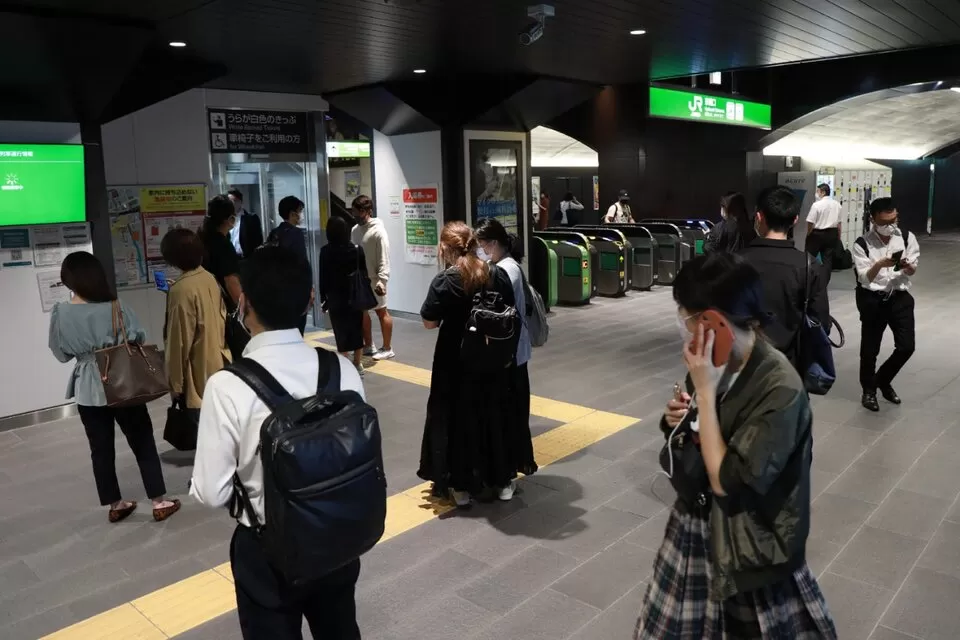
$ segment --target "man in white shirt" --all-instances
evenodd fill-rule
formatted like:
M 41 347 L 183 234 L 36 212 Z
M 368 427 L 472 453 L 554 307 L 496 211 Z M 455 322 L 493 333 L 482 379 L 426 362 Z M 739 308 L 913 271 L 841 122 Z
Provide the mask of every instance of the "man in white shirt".
M 369 196 L 361 195 L 353 200 L 351 210 L 357 224 L 352 231 L 352 242 L 356 245 L 362 247 L 365 255 L 367 269 L 378 305 L 374 310 L 379 319 L 383 343 L 380 349 L 375 348 L 373 343 L 371 319 L 368 312 L 364 312 L 362 317 L 363 323 L 362 327 L 364 347 L 364 355 L 372 356 L 374 360 L 394 359 L 395 353 L 392 348 L 393 320 L 387 308 L 387 284 L 390 274 L 390 252 L 388 236 L 382 221 L 373 216 L 373 201 Z
M 893 380 L 913 354 L 915 347 L 915 300 L 909 292 L 911 285 L 910 277 L 915 274 L 920 256 L 919 246 L 915 236 L 898 228 L 898 213 L 892 198 L 878 198 L 870 204 L 872 229 L 856 241 L 852 251 L 857 279 L 856 300 L 862 327 L 860 355 L 860 380 L 863 392 L 862 405 L 870 411 L 879 411 L 877 390 L 890 402 L 899 406 L 902 402 L 892 387 Z M 894 352 L 877 371 L 876 364 L 884 332 L 889 325 L 894 339 Z
M 841 205 L 831 197 L 831 190 L 829 184 L 823 183 L 818 186 L 816 192 L 816 202 L 812 205 L 807 218 L 806 251 L 815 257 L 819 256 L 824 267 L 823 271 L 828 285 L 831 277 L 833 260 L 836 246 L 839 241 L 841 229 Z
M 359 559 L 309 585 L 293 587 L 272 566 L 246 514 L 241 514 L 232 541 L 230 554 L 243 640 L 281 640 L 301 638 L 302 619 L 305 615 L 315 637 L 339 640 L 358 640 L 354 593 L 360 567 Z M 311 266 L 301 257 L 279 247 L 264 247 L 247 258 L 241 272 L 243 321 L 253 336 L 243 354 L 266 368 L 294 399 L 300 399 L 316 395 L 320 364 L 315 350 L 304 342 L 297 326 L 312 291 Z M 209 378 L 204 393 L 199 423 L 197 448 L 190 494 L 209 507 L 227 507 L 234 495 L 233 480 L 235 473 L 246 489 L 260 525 L 271 526 L 264 513 L 263 470 L 259 450 L 261 425 L 271 412 L 246 383 L 228 371 L 220 371 Z M 363 384 L 354 366 L 339 356 L 341 390 L 353 390 L 364 396 Z
M 605 223 L 633 224 L 634 222 L 630 206 L 630 198 L 627 190 L 620 190 L 618 201 L 609 207 L 602 221 Z

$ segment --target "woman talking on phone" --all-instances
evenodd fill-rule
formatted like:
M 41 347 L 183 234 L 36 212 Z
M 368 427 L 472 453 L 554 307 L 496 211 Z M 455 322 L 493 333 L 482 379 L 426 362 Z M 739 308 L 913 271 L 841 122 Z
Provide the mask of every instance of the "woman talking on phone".
M 769 318 L 762 305 L 759 274 L 736 254 L 718 253 L 697 258 L 683 266 L 674 283 L 673 295 L 678 307 L 678 326 L 684 342 L 683 357 L 689 373 L 668 402 L 661 425 L 669 443 L 661 454 L 661 464 L 678 491 L 637 624 L 636 639 L 836 639 L 836 631 L 819 588 L 804 558 L 810 520 L 811 409 L 801 379 L 785 357 L 768 344 L 758 331 Z

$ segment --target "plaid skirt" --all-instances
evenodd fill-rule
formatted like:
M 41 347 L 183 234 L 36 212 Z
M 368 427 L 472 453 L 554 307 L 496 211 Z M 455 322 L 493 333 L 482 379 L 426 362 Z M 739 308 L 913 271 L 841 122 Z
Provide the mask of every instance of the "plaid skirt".
M 682 511 L 673 506 L 664 539 L 654 564 L 654 573 L 643 602 L 635 633 L 635 640 L 835 640 L 837 633 L 816 580 L 806 565 L 794 572 L 790 579 L 719 602 L 709 599 L 709 587 L 712 570 L 709 559 L 709 529 L 708 512 L 700 510 Z

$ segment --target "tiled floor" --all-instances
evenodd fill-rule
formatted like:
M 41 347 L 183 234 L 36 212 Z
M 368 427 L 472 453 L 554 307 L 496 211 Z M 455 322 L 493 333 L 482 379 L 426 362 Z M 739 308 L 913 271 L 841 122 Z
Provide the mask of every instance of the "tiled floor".
M 551 319 L 551 339 L 530 364 L 534 394 L 644 419 L 522 481 L 520 495 L 509 505 L 483 505 L 436 519 L 381 544 L 365 557 L 357 598 L 364 639 L 616 640 L 629 637 L 662 534 L 671 493 L 668 483 L 656 477 L 656 420 L 673 383 L 682 373 L 670 291 L 662 289 L 617 300 L 599 299 L 588 308 L 558 309 Z M 960 262 L 960 244 L 949 239 L 922 241 L 923 259 L 916 283 L 918 351 L 896 385 L 906 404 L 871 415 L 859 408 L 856 374 L 859 339 L 850 272 L 833 274 L 832 310 L 847 331 L 848 346 L 837 352 L 840 380 L 828 398 L 815 400 L 815 428 L 813 529 L 807 558 L 818 575 L 843 639 L 960 638 L 960 503 L 960 351 L 955 316 L 960 309 L 960 293 L 953 284 Z M 149 522 L 146 510 L 121 526 L 109 526 L 98 509 L 82 430 L 76 419 L 0 434 L 0 636 L 6 640 L 34 639 L 225 562 L 232 524 L 226 515 L 188 504 L 174 519 L 159 525 Z M 391 493 L 415 487 L 426 388 L 376 373 L 375 368 L 365 378 L 369 399 L 381 412 Z M 429 368 L 435 336 L 413 322 L 398 320 L 395 344 L 399 362 Z M 234 612 L 176 637 L 207 640 L 240 638 Z M 170 492 L 184 494 L 190 459 L 165 451 L 165 471 Z M 117 447 L 121 483 L 135 499 L 142 491 L 133 457 L 122 443 Z M 534 432 L 543 434 L 561 423 L 535 417 Z M 158 428 L 162 423 L 162 405 L 153 411 Z

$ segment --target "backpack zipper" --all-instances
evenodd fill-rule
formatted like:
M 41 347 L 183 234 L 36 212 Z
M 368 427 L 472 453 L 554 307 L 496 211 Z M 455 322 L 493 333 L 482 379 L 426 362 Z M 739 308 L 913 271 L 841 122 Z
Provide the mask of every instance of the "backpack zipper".
M 309 496 L 310 494 L 319 493 L 348 483 L 360 476 L 375 468 L 379 469 L 379 459 L 374 459 L 366 462 L 350 471 L 336 478 L 317 483 L 304 488 L 287 490 L 293 495 L 300 497 Z M 383 476 L 378 474 L 378 478 Z

